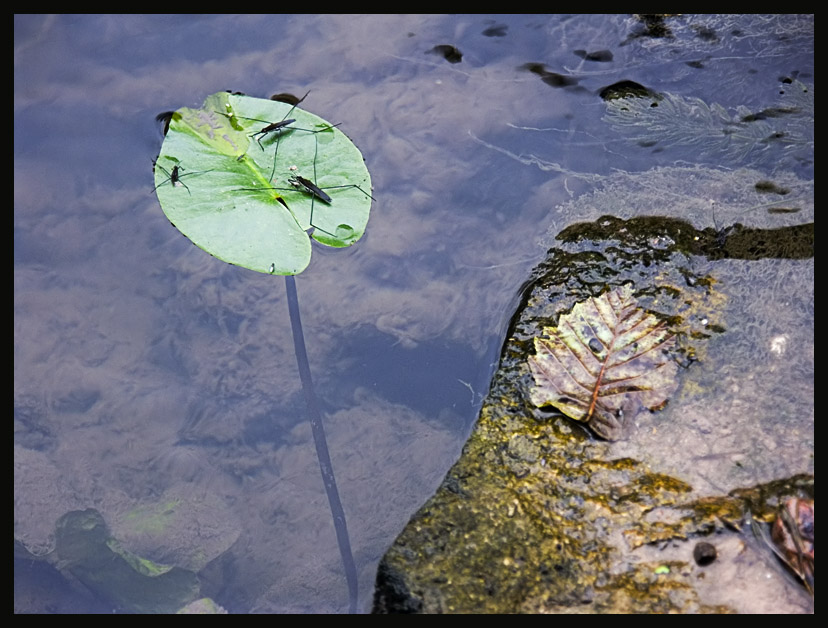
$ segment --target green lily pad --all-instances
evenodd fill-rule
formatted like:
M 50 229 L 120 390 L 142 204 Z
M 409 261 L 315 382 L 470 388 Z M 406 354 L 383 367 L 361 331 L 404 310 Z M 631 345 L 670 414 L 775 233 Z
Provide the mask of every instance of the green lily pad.
M 173 114 L 155 169 L 156 192 L 163 210 L 171 222 L 196 245 L 218 258 L 262 273 L 296 275 L 307 267 L 311 254 L 310 238 L 331 247 L 347 247 L 359 240 L 365 230 L 371 208 L 371 179 L 360 152 L 342 131 L 321 118 L 288 104 L 222 92 L 209 96 L 200 109 L 181 108 Z M 331 199 L 325 202 L 297 183 L 296 177 L 313 182 Z M 268 125 L 292 119 L 296 121 L 269 133 L 259 133 Z

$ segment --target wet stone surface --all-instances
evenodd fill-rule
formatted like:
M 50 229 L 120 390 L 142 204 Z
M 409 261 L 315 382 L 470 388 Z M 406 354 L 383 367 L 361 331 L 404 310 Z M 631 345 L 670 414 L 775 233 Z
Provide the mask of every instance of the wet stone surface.
M 680 448 L 670 443 L 650 446 L 656 433 L 670 438 L 670 426 L 683 420 L 698 424 L 697 412 L 682 408 L 706 386 L 702 365 L 724 360 L 714 352 L 717 340 L 727 334 L 729 295 L 721 288 L 714 261 L 721 258 L 755 259 L 769 246 L 796 252 L 813 250 L 813 227 L 782 229 L 770 239 L 762 229 L 738 232 L 744 240 L 724 250 L 714 229 L 698 231 L 685 221 L 659 218 L 603 218 L 566 229 L 525 288 L 522 306 L 514 318 L 487 399 L 461 457 L 434 496 L 418 511 L 379 564 L 373 612 L 582 613 L 657 612 L 812 612 L 813 600 L 751 529 L 770 524 L 787 497 L 813 497 L 812 452 L 801 473 L 793 472 L 779 480 L 739 483 L 744 442 L 732 456 L 722 455 L 716 482 L 693 474 L 696 454 L 707 446 L 715 429 L 686 428 Z M 681 386 L 666 410 L 646 415 L 624 441 L 611 443 L 595 438 L 580 422 L 535 408 L 528 398 L 531 379 L 527 363 L 534 337 L 579 301 L 631 281 L 644 308 L 669 321 L 681 339 L 676 352 Z M 717 420 L 715 403 L 705 408 L 709 422 Z

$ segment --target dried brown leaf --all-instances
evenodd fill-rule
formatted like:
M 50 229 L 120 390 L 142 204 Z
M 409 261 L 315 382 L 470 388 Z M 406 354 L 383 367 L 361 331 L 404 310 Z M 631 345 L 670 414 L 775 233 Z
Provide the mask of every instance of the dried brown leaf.
M 534 340 L 536 354 L 528 359 L 535 384 L 531 390 L 531 401 L 538 406 L 553 406 L 572 419 L 587 423 L 596 434 L 608 440 L 616 440 L 622 437 L 641 411 L 662 409 L 677 386 L 676 376 L 677 366 L 671 354 L 676 339 L 664 322 L 643 310 L 632 296 L 632 288 L 627 285 L 577 304 L 570 313 L 560 317 L 558 327 L 544 329 L 547 338 L 537 336 Z

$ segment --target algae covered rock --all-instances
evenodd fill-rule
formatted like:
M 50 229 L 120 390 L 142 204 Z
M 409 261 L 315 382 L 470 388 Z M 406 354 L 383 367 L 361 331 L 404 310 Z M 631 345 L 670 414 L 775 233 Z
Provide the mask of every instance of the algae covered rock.
M 71 580 L 77 580 L 115 608 L 135 612 L 173 612 L 193 600 L 199 593 L 198 573 L 228 550 L 238 538 L 241 526 L 235 513 L 216 495 L 205 489 L 195 489 L 185 481 L 176 482 L 163 493 L 137 501 L 118 491 L 110 491 L 102 501 L 79 489 L 53 464 L 45 453 L 15 445 L 15 474 L 14 535 L 16 556 L 28 560 L 33 558 L 51 563 Z M 85 508 L 90 503 L 96 504 L 97 508 Z
M 751 207 L 761 192 L 754 187 L 758 174 L 685 171 L 609 180 L 603 188 L 578 201 L 589 219 L 555 234 L 553 246 L 526 286 L 477 424 L 459 459 L 434 496 L 416 513 L 381 561 L 376 582 L 374 612 L 550 613 L 687 612 L 808 612 L 814 609 L 808 591 L 787 572 L 751 527 L 768 525 L 788 498 L 813 498 L 813 222 L 813 183 L 785 180 L 787 189 L 795 189 L 801 220 Z M 644 309 L 667 324 L 676 338 L 677 389 L 664 410 L 639 413 L 626 438 L 613 442 L 598 440 L 583 425 L 560 413 L 537 408 L 531 398 L 533 380 L 529 365 L 536 339 L 580 303 L 627 284 Z M 696 228 L 695 219 L 711 215 L 711 199 L 722 216 L 740 215 L 750 225 L 732 224 Z M 677 202 L 670 211 L 695 220 L 652 216 L 666 189 Z M 694 559 L 694 549 L 701 540 L 710 545 L 702 561 Z M 614 215 L 597 213 L 612 202 L 620 208 Z
M 68 512 L 59 521 L 57 527 L 57 553 L 63 567 L 90 589 L 119 607 L 132 612 L 149 613 L 164 613 L 173 612 L 199 597 L 199 582 L 195 573 L 178 567 L 159 564 L 126 550 L 119 541 L 111 536 L 109 529 L 100 513 L 93 509 Z

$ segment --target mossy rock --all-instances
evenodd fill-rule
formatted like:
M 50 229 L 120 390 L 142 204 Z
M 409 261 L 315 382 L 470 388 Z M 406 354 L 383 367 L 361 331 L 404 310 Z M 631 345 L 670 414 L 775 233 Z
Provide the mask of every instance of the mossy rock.
M 778 364 L 761 363 L 753 354 L 769 350 L 762 336 L 743 338 L 750 329 L 766 324 L 765 313 L 748 309 L 742 281 L 769 300 L 761 306 L 770 310 L 792 294 L 813 295 L 813 222 L 776 228 L 754 216 L 753 225 L 696 229 L 688 220 L 641 216 L 629 209 L 626 219 L 608 215 L 565 229 L 525 287 L 521 307 L 513 319 L 489 393 L 463 453 L 434 495 L 414 516 L 379 564 L 373 612 L 464 613 L 569 612 L 812 612 L 812 598 L 750 531 L 749 519 L 768 522 L 786 496 L 813 496 L 813 419 L 798 390 L 788 396 L 778 391 L 782 381 L 765 382 L 769 373 L 807 371 L 812 352 L 775 355 Z M 581 423 L 536 409 L 530 402 L 531 375 L 526 362 L 534 338 L 578 302 L 618 286 L 631 281 L 643 307 L 670 322 L 680 336 L 680 388 L 664 410 L 645 415 L 627 439 L 613 444 L 595 438 Z M 720 411 L 758 396 L 748 384 L 755 379 L 768 390 L 756 402 L 776 405 L 766 416 Z M 693 559 L 693 547 L 702 540 L 717 548 L 719 558 L 702 566 Z M 770 453 L 767 440 L 792 430 L 795 436 Z M 580 202 L 599 209 L 602 191 Z M 728 366 L 741 360 L 757 369 L 747 373 Z M 807 319 L 786 336 L 809 334 Z M 767 282 L 768 264 L 781 279 Z M 748 196 L 752 185 L 751 175 L 741 184 Z M 812 213 L 812 195 L 801 196 Z M 745 327 L 734 325 L 736 313 Z

